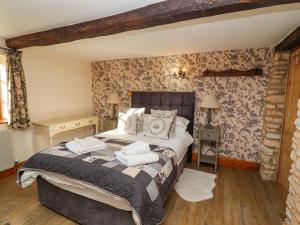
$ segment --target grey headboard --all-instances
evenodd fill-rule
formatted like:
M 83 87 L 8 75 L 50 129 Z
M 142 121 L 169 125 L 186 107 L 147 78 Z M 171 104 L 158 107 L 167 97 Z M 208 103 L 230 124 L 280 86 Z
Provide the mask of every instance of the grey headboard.
M 195 92 L 148 92 L 131 92 L 131 107 L 135 108 L 139 108 L 144 107 L 146 113 L 150 113 L 150 109 L 173 110 L 177 109 L 177 115 L 184 117 L 191 121 L 187 129 L 187 130 L 193 137 L 194 121 L 195 95 Z M 192 161 L 192 147 L 190 145 L 188 155 L 188 161 Z

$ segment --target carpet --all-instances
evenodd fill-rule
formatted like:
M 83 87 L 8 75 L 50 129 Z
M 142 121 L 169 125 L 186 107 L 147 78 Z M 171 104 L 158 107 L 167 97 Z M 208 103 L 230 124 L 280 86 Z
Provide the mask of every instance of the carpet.
M 213 190 L 216 184 L 215 185 L 215 180 L 217 176 L 214 174 L 204 172 L 186 168 L 184 168 L 183 172 L 174 188 L 181 198 L 187 201 L 192 202 L 196 202 L 209 199 L 213 197 Z

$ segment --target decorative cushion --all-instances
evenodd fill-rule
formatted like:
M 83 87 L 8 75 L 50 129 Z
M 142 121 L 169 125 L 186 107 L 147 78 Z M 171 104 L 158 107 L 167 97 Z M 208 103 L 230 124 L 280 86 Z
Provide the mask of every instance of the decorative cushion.
M 138 116 L 137 120 L 136 127 L 137 134 L 139 134 L 143 132 L 143 115 L 145 114 L 140 114 L 142 115 Z
M 145 112 L 145 108 L 130 108 L 127 112 L 127 114 L 138 114 L 136 125 L 136 132 L 137 134 L 142 133 L 143 120 L 142 116 L 144 113 Z
M 141 134 L 142 132 L 145 136 L 149 128 L 149 121 L 151 117 L 151 114 L 142 114 L 140 118 L 141 118 L 142 122 L 142 130 Z
M 136 126 L 138 115 L 139 114 L 135 114 L 129 115 L 126 113 L 124 113 L 120 112 L 118 116 L 118 130 L 123 131 L 127 132 L 126 133 L 135 135 L 137 134 L 136 130 Z
M 176 132 L 176 120 L 177 110 L 157 110 L 151 109 L 151 114 L 154 116 L 162 118 L 172 118 L 172 122 L 169 132 L 169 137 L 175 136 Z
M 169 131 L 174 118 L 169 117 L 165 118 L 161 117 L 156 117 L 150 114 L 144 114 L 144 118 L 143 131 L 145 136 L 150 137 L 156 138 L 167 139 L 169 138 Z
M 141 130 L 140 126 L 141 127 L 142 126 L 140 121 L 138 121 L 138 118 L 144 113 L 145 109 L 146 108 L 129 108 L 126 113 L 119 113 L 118 124 L 118 130 L 128 132 L 126 133 L 133 134 L 137 134 L 137 129 L 139 126 L 139 130 Z M 137 116 L 132 116 L 132 115 L 136 115 Z

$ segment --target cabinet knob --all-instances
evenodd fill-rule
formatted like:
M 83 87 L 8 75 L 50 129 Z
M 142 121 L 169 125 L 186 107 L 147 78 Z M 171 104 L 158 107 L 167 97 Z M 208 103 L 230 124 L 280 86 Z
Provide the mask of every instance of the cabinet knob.
M 77 125 L 75 126 L 80 126 L 80 122 L 79 122 L 75 124 Z

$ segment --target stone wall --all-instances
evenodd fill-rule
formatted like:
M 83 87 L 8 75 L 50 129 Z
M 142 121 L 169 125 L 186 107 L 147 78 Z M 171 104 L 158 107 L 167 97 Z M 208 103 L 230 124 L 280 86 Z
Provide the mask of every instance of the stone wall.
M 260 154 L 261 167 L 260 171 L 261 177 L 265 180 L 271 180 L 275 181 L 277 178 L 279 160 L 281 140 L 281 136 L 283 123 L 286 93 L 286 86 L 288 74 L 289 60 L 289 53 L 283 52 L 277 52 L 274 56 L 273 60 L 269 87 L 268 87 L 265 99 L 265 106 L 263 119 L 261 151 Z
M 289 177 L 289 182 L 290 186 L 289 188 L 289 192 L 286 203 L 287 203 L 287 207 L 286 212 L 287 217 L 285 221 L 285 225 L 299 225 L 300 223 L 300 98 L 298 101 L 298 107 L 297 118 L 295 123 L 296 127 L 296 131 L 294 132 L 293 141 L 292 147 L 291 158 L 293 162 L 292 164 L 291 171 L 290 169 L 291 174 Z

